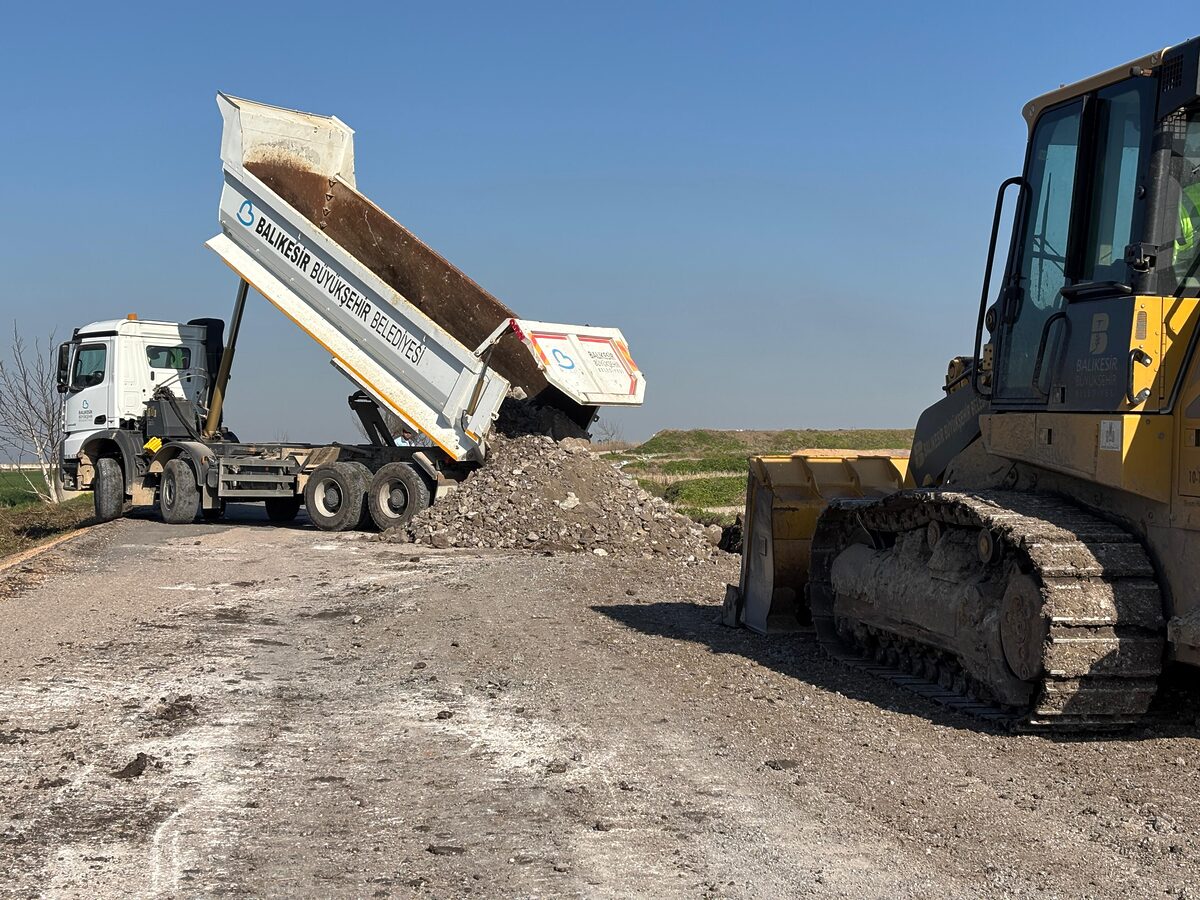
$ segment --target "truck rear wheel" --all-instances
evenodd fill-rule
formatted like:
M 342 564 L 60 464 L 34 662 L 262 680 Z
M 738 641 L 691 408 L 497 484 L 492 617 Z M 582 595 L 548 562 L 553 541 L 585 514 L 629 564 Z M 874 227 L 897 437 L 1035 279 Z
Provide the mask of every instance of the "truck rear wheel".
M 309 517 L 319 529 L 327 531 L 345 531 L 357 528 L 363 517 L 366 489 L 365 467 L 358 464 L 339 462 L 318 466 L 310 475 L 305 487 L 304 498 Z
M 384 465 L 375 474 L 367 491 L 368 506 L 372 520 L 381 531 L 407 524 L 414 515 L 430 505 L 430 489 L 424 477 L 408 464 L 392 462 Z
M 199 510 L 200 502 L 199 491 L 194 471 L 186 460 L 177 458 L 168 461 L 164 468 L 159 493 L 160 512 L 164 521 L 171 524 L 188 524 L 194 521 Z
M 367 501 L 368 488 L 372 479 L 372 472 L 367 466 L 360 462 L 352 461 L 341 463 L 356 471 L 361 481 L 363 490 L 358 521 L 351 528 L 361 530 L 369 530 L 372 526 L 372 520 Z
M 268 498 L 264 503 L 268 519 L 274 523 L 287 523 L 293 521 L 297 515 L 301 504 L 302 498 L 298 496 Z
M 119 461 L 110 457 L 104 457 L 97 460 L 95 468 L 95 477 L 93 485 L 93 496 L 95 516 L 101 522 L 110 521 L 121 516 L 123 511 L 125 496 L 124 473 Z

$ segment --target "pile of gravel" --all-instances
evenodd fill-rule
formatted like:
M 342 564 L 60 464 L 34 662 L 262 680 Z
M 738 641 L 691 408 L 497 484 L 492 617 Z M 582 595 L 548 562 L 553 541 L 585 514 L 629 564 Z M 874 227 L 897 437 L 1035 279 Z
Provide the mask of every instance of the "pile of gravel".
M 667 501 L 650 495 L 595 452 L 585 440 L 570 437 L 559 442 L 544 434 L 507 435 L 499 427 L 491 437 L 487 462 L 434 506 L 418 514 L 406 527 L 385 531 L 382 540 L 425 544 L 440 548 L 452 547 L 590 552 L 599 555 L 662 557 L 698 562 L 723 555 L 716 545 L 722 535 L 719 526 L 704 527 L 675 512 Z

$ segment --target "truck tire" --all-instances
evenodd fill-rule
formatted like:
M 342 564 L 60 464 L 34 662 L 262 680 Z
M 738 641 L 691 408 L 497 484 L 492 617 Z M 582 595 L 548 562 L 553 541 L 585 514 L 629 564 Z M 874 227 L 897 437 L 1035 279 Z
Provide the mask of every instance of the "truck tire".
M 304 499 L 309 517 L 319 529 L 327 531 L 345 531 L 357 528 L 362 517 L 366 491 L 365 467 L 355 464 L 338 462 L 319 466 L 311 473 L 305 486 Z
M 160 512 L 164 521 L 171 524 L 189 524 L 194 521 L 199 511 L 200 502 L 199 491 L 194 471 L 186 460 L 176 457 L 165 464 L 159 491 L 159 500 Z
M 96 461 L 93 489 L 94 510 L 96 519 L 102 522 L 114 520 L 122 515 L 125 497 L 124 473 L 119 461 L 110 457 L 102 457 Z
M 383 465 L 375 474 L 371 481 L 367 494 L 370 515 L 375 525 L 382 531 L 407 524 L 414 515 L 430 505 L 430 488 L 424 476 L 409 464 L 394 462 Z
M 295 519 L 301 505 L 302 498 L 298 496 L 290 496 L 288 497 L 270 498 L 264 501 L 266 512 L 269 520 L 274 523 L 288 523 Z
M 363 492 L 358 521 L 352 528 L 356 530 L 369 530 L 374 528 L 370 511 L 368 507 L 367 494 L 372 478 L 372 472 L 367 466 L 360 462 L 352 461 L 341 463 L 353 469 L 358 473 L 363 488 Z

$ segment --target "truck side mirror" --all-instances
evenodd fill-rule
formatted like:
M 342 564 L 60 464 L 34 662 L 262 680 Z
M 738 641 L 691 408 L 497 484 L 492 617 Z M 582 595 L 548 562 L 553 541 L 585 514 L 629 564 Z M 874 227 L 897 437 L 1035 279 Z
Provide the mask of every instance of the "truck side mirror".
M 58 349 L 57 370 L 57 386 L 59 394 L 67 392 L 69 371 L 70 365 L 70 343 L 67 342 L 60 345 Z

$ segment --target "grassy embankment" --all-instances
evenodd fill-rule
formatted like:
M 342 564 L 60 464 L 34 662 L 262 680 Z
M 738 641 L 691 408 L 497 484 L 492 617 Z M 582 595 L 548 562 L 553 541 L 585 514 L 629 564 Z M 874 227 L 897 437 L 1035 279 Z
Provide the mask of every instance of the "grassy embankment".
M 0 559 L 30 548 L 37 544 L 76 528 L 90 520 L 92 513 L 91 494 L 78 497 L 56 506 L 44 504 L 30 491 L 23 474 L 16 470 L 0 470 Z
M 747 458 L 752 455 L 789 454 L 801 449 L 879 451 L 895 449 L 907 450 L 912 440 L 912 429 L 873 429 L 827 430 L 796 429 L 775 431 L 666 430 L 641 445 L 609 456 L 626 471 L 635 476 L 645 490 L 667 499 L 681 512 L 699 521 L 727 524 L 743 509 L 746 489 Z

